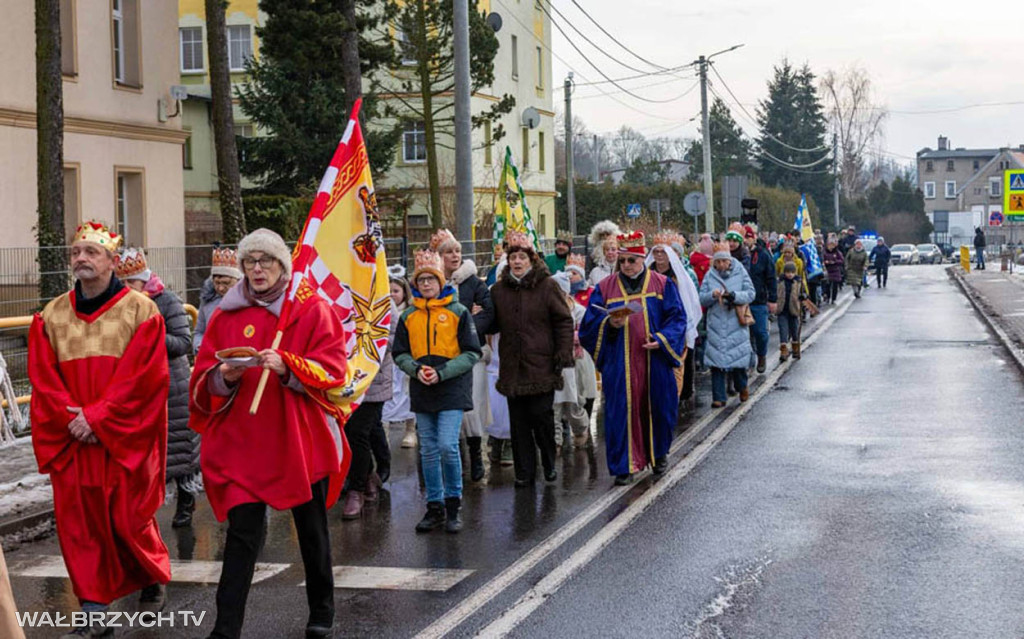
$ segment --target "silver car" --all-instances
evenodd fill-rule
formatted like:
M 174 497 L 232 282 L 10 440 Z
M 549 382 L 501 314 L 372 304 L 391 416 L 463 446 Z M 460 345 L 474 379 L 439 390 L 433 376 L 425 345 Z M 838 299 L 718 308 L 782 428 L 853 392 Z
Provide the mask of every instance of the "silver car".
M 916 264 L 920 262 L 920 256 L 917 247 L 911 244 L 897 244 L 891 247 L 891 258 L 892 264 Z
M 939 264 L 943 262 L 943 256 L 941 251 L 937 245 L 928 243 L 923 244 L 918 244 L 917 247 L 920 263 Z

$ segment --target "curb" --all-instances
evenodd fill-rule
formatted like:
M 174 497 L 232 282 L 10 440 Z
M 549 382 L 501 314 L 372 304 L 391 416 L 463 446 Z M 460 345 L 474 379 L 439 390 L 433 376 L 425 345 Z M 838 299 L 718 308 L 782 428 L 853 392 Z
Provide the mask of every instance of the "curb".
M 970 284 L 966 282 L 962 275 L 955 266 L 949 266 L 946 270 L 949 277 L 955 281 L 964 295 L 970 302 L 975 310 L 989 328 L 995 333 L 1002 345 L 1012 358 L 1020 371 L 1024 374 L 1024 355 L 1004 328 L 1000 325 L 999 321 L 984 308 L 979 299 L 985 297 L 973 289 Z

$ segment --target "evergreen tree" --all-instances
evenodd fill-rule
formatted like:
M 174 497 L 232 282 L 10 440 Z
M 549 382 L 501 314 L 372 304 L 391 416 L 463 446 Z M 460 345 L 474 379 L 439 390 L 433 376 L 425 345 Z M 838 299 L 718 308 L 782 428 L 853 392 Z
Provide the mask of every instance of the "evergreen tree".
M 268 192 L 296 195 L 302 188 L 319 182 L 347 125 L 349 100 L 345 88 L 344 42 L 348 21 L 344 18 L 344 0 L 261 0 L 260 8 L 267 16 L 264 26 L 256 30 L 261 42 L 260 55 L 248 63 L 249 83 L 237 89 L 240 106 L 266 136 L 240 139 L 243 174 L 259 182 Z M 383 0 L 357 0 L 359 41 L 362 77 L 367 77 L 378 69 L 392 65 L 395 58 L 394 48 L 383 26 L 389 17 Z M 379 114 L 373 92 L 365 95 L 361 115 L 372 171 L 379 176 L 391 166 L 401 131 L 396 127 L 366 126 Z
M 764 184 L 783 187 L 804 193 L 820 202 L 827 203 L 826 209 L 831 211 L 832 193 L 831 158 L 815 163 L 828 153 L 829 147 L 825 138 L 827 127 L 823 108 L 815 86 L 815 76 L 807 65 L 795 70 L 785 58 L 774 70 L 774 76 L 768 85 L 769 95 L 759 106 L 757 116 L 760 133 L 755 154 L 761 164 L 758 173 Z
M 622 182 L 642 186 L 653 186 L 665 182 L 668 177 L 668 166 L 656 159 L 646 160 L 638 158 L 623 172 Z
M 716 96 L 709 112 L 709 121 L 711 148 L 712 172 L 713 178 L 729 175 L 749 175 L 752 169 L 750 162 L 752 146 L 733 117 L 726 103 Z M 701 180 L 703 176 L 703 137 L 693 142 L 688 153 L 690 164 L 690 178 L 696 180 Z

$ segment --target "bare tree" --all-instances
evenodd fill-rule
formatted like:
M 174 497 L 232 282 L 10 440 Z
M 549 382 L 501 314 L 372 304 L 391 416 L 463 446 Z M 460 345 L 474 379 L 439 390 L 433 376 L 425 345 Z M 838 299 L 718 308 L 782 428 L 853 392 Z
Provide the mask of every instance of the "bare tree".
M 883 126 L 888 114 L 887 108 L 873 101 L 871 80 L 866 70 L 856 65 L 839 72 L 829 70 L 821 77 L 820 86 L 833 131 L 838 136 L 840 181 L 843 190 L 848 198 L 862 195 L 871 180 L 865 170 L 865 163 L 873 145 L 880 142 L 884 134 Z
M 229 0 L 205 0 L 210 67 L 210 80 L 212 100 L 212 115 L 217 166 L 220 209 L 222 219 L 223 241 L 236 244 L 246 233 L 241 191 L 239 163 L 234 128 L 232 96 L 228 57 L 227 31 L 225 13 Z
M 609 144 L 611 153 L 617 166 L 612 168 L 625 168 L 631 166 L 635 159 L 644 159 L 649 150 L 649 142 L 639 131 L 624 125 L 612 136 Z
M 43 303 L 65 292 L 67 288 L 67 258 L 62 248 L 66 243 L 65 235 L 63 173 L 63 138 L 64 118 L 63 114 L 60 0 L 35 0 L 36 58 L 37 160 L 37 239 L 39 247 L 38 259 L 40 270 L 40 296 Z

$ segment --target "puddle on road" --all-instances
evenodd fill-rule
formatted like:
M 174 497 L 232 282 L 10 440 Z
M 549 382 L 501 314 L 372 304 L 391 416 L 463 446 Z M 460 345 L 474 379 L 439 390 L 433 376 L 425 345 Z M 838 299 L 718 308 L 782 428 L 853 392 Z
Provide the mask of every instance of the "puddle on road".
M 718 593 L 704 608 L 699 617 L 689 624 L 690 631 L 687 636 L 691 639 L 724 639 L 726 636 L 720 624 L 726 614 L 732 610 L 742 608 L 744 604 L 761 584 L 763 572 L 772 564 L 770 549 L 762 555 L 745 564 L 729 567 L 723 577 L 714 577 L 718 585 Z

